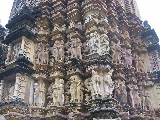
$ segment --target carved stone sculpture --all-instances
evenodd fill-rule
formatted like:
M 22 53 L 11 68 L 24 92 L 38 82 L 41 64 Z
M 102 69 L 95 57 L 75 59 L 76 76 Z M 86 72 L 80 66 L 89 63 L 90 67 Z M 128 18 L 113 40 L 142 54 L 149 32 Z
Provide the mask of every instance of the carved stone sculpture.
M 91 84 L 91 86 L 93 93 L 93 97 L 94 97 L 101 94 L 100 91 L 100 81 L 101 77 L 98 73 L 97 71 L 92 70 Z
M 49 59 L 49 55 L 48 54 L 49 50 L 48 45 L 42 44 L 43 43 L 38 43 L 37 48 L 37 58 L 36 63 L 39 65 L 43 65 L 48 64 Z
M 120 85 L 120 89 L 121 95 L 120 94 L 121 98 L 120 101 L 121 105 L 123 105 L 127 104 L 127 93 L 125 83 L 123 80 Z
M 70 78 L 71 82 L 70 91 L 71 95 L 71 99 L 70 102 L 78 102 L 79 103 L 83 101 L 83 85 L 81 80 L 78 76 L 74 75 L 76 76 L 71 76 Z
M 44 106 L 45 102 L 45 99 L 46 95 L 45 97 L 46 92 L 45 85 L 43 82 L 40 89 L 38 90 L 40 90 L 39 93 L 40 91 L 39 95 L 41 96 L 39 96 L 41 100 L 40 101 L 40 105 L 43 106 Z
M 128 87 L 130 91 L 129 93 L 130 99 L 129 98 L 131 106 L 133 107 L 137 107 L 141 105 L 141 102 L 138 91 L 138 87 L 135 85 L 129 84 Z
M 113 86 L 113 82 L 111 76 L 112 78 L 113 69 L 109 71 L 109 72 L 104 74 L 104 85 L 103 83 L 104 87 L 103 85 L 104 89 L 104 97 L 108 97 L 106 96 L 111 95 L 114 88 Z
M 33 104 L 34 106 L 43 107 L 45 103 L 45 92 L 46 94 L 45 84 L 40 82 L 39 83 L 35 83 L 34 86 L 34 103 Z
M 51 91 L 52 95 L 51 94 L 53 101 L 53 103 L 51 104 L 58 106 L 63 106 L 64 100 L 64 80 L 59 78 L 55 78 L 55 83 L 54 84 L 52 83 L 49 89 Z
M 126 52 L 126 63 L 125 64 L 127 68 L 131 68 L 132 66 L 132 56 L 131 49 L 127 49 Z
M 111 41 L 112 50 L 113 54 L 112 55 L 114 64 L 115 62 L 116 64 L 121 63 L 121 58 L 122 50 L 121 52 L 120 42 L 117 43 L 117 44 L 113 41 Z
M 82 59 L 81 48 L 82 50 L 82 44 L 80 39 L 79 38 L 75 39 L 76 38 L 72 39 L 71 40 L 70 49 L 69 49 L 71 56 L 71 58 L 75 58 Z
M 34 92 L 34 101 L 33 105 L 37 106 L 38 104 L 39 106 L 39 89 L 40 91 L 38 83 L 35 83 L 34 86 L 35 91 Z
M 102 34 L 100 37 L 100 42 L 101 40 L 100 45 L 101 51 L 101 55 L 105 55 L 105 54 L 109 53 L 110 48 L 109 45 L 109 39 L 107 35 L 106 34 Z
M 63 106 L 64 100 L 64 80 L 62 79 L 60 79 L 60 82 L 58 86 L 58 100 L 59 106 Z
M 136 71 L 139 72 L 143 72 L 144 66 L 144 60 L 142 58 L 135 54 L 134 58 L 135 56 L 135 61 Z
M 59 62 L 57 61 L 62 62 L 64 58 L 64 42 L 65 41 L 61 40 L 62 41 L 56 40 L 53 47 L 51 49 L 52 56 L 53 56 L 56 62 Z
M 113 86 L 113 82 L 111 77 L 112 75 L 113 70 L 110 70 L 110 71 L 106 73 L 104 72 L 105 73 L 101 72 L 98 72 L 94 70 L 92 70 L 92 76 L 90 82 L 90 86 L 92 94 L 92 97 L 99 97 L 104 98 L 109 96 L 107 95 L 111 95 L 114 88 Z
M 147 110 L 152 110 L 152 105 L 151 101 L 150 94 L 149 92 L 145 90 L 144 95 L 145 95 L 144 98 L 145 96 L 144 101 L 144 109 Z

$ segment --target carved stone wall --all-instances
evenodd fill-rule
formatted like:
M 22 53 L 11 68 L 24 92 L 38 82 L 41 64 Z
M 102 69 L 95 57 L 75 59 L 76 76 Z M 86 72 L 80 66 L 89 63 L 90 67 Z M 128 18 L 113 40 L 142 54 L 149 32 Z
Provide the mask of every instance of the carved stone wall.
M 13 6 L 9 22 L 6 26 L 8 28 L 7 33 L 2 41 L 4 44 L 9 45 L 7 57 L 5 64 L 1 65 L 0 80 L 0 108 L 0 114 L 2 114 L 8 119 L 30 119 L 37 120 L 42 119 L 67 120 L 104 120 L 111 119 L 116 120 L 120 119 L 125 120 L 131 119 L 134 120 L 140 119 L 145 120 L 159 118 L 159 94 L 159 80 L 158 71 L 160 66 L 159 61 L 159 51 L 158 38 L 147 22 L 142 23 L 135 0 L 35 0 L 15 0 Z

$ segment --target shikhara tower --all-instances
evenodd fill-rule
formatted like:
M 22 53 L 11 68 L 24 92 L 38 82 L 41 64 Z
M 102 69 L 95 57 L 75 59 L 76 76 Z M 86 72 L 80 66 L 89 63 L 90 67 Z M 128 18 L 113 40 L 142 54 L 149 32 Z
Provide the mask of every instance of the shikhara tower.
M 111 119 L 134 120 L 153 120 L 160 119 L 160 94 L 159 71 L 160 67 L 159 52 L 159 40 L 154 30 L 150 26 L 147 21 L 141 21 L 137 5 L 135 0 L 15 0 L 8 23 L 5 28 L 0 25 L 0 56 L 0 114 L 4 116 L 7 120 L 41 120 L 104 120 Z

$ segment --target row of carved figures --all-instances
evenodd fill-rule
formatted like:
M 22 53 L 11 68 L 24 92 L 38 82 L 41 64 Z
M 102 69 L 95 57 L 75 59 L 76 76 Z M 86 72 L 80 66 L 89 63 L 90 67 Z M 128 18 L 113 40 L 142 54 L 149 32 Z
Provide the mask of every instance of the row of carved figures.
M 113 96 L 121 105 L 125 105 L 129 104 L 132 107 L 142 107 L 147 110 L 148 109 L 152 109 L 152 106 L 150 98 L 150 93 L 143 89 L 141 92 L 138 88 L 136 84 L 126 84 L 125 81 L 121 80 L 120 81 L 116 80 L 113 81 L 111 77 L 112 75 L 113 69 L 108 72 L 101 72 L 93 70 L 92 71 L 92 76 L 84 81 L 83 82 L 82 78 L 77 75 L 75 75 L 71 76 L 69 80 L 70 84 L 65 84 L 65 83 L 64 79 L 59 78 L 55 78 L 55 82 L 52 82 L 48 88 L 48 89 L 45 88 L 45 84 L 42 84 L 40 88 L 37 83 L 35 83 L 34 88 L 35 89 L 34 94 L 34 105 L 41 107 L 44 106 L 45 101 L 49 101 L 47 106 L 53 105 L 60 106 L 64 106 L 64 104 L 71 102 L 78 103 L 82 103 L 89 102 L 90 99 L 99 98 L 104 99 Z M 68 85 L 67 87 L 65 86 Z

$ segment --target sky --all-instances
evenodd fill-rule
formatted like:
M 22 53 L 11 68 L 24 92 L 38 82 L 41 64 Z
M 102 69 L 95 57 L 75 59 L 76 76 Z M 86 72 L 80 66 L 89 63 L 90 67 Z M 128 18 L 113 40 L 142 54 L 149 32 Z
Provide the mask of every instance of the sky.
M 136 0 L 137 2 L 141 17 L 142 20 L 145 21 L 143 20 L 148 20 L 148 21 L 151 26 L 151 27 L 155 29 L 157 34 L 159 37 L 160 39 L 160 12 L 159 14 L 160 10 L 160 0 Z M 0 0 L 0 15 L 1 23 L 4 27 L 8 22 L 8 20 L 12 6 L 14 0 Z

